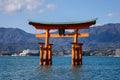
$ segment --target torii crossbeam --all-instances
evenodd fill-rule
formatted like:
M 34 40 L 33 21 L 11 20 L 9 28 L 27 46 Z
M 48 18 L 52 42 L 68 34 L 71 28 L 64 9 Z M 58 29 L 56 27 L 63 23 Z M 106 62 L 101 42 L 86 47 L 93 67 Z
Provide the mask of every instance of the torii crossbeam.
M 54 38 L 65 37 L 73 37 L 74 39 L 73 43 L 72 44 L 72 65 L 81 65 L 82 63 L 82 44 L 80 43 L 78 43 L 78 37 L 88 37 L 89 35 L 89 33 L 79 33 L 78 30 L 81 29 L 88 29 L 90 26 L 95 24 L 96 23 L 96 19 L 93 19 L 93 20 L 82 22 L 71 22 L 71 23 L 69 22 L 65 23 L 67 22 L 63 23 L 52 23 L 36 22 L 30 21 L 29 24 L 34 26 L 37 30 L 45 30 L 45 33 L 41 34 L 36 34 L 35 36 L 38 38 L 45 38 L 45 46 L 44 43 L 39 43 L 40 49 L 40 65 L 51 65 L 52 63 L 52 44 L 49 43 L 49 39 L 50 37 Z M 59 30 L 59 33 L 57 34 L 51 34 L 49 31 L 51 30 Z M 74 32 L 70 34 L 66 34 L 65 32 L 66 28 L 67 30 L 72 29 L 73 31 Z

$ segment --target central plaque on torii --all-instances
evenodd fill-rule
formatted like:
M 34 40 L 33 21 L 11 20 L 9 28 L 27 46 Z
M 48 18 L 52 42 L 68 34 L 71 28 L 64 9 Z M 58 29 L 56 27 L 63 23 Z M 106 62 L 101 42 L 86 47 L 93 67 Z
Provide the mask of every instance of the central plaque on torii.
M 91 20 L 82 22 L 70 22 L 54 23 L 50 23 L 40 22 L 36 22 L 30 21 L 29 24 L 34 26 L 37 30 L 45 30 L 45 33 L 39 34 L 34 35 L 38 38 L 45 38 L 45 43 L 39 43 L 40 49 L 40 65 L 51 65 L 52 63 L 52 44 L 49 43 L 49 39 L 50 37 L 54 38 L 65 37 L 73 37 L 74 39 L 73 43 L 71 43 L 72 45 L 72 65 L 81 65 L 82 63 L 82 45 L 83 45 L 82 43 L 78 43 L 78 38 L 81 37 L 88 37 L 89 35 L 89 33 L 79 33 L 78 30 L 81 29 L 88 29 L 90 26 L 95 24 L 96 23 L 96 19 Z M 58 30 L 59 32 L 58 34 L 54 34 L 50 33 L 50 30 Z M 69 29 L 71 30 L 72 28 L 73 32 L 74 33 L 69 34 L 65 33 L 65 30 L 69 30 Z

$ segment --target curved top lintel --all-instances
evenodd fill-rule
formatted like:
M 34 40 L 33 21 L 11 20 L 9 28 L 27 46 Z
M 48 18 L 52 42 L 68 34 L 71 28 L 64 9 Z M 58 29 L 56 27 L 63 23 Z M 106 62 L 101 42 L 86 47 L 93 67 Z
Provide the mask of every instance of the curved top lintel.
M 86 25 L 87 27 L 87 28 L 92 25 L 96 24 L 96 20 L 98 19 L 93 19 L 88 21 L 84 21 L 70 22 L 53 22 L 55 23 L 51 22 L 37 22 L 29 21 L 29 24 L 32 25 L 37 29 L 58 29 L 62 28 L 66 29 L 70 29 L 79 28 L 77 29 L 81 28 L 81 27 L 81 26 L 85 26 L 85 27 L 86 30 Z M 72 26 L 72 27 L 71 28 L 71 26 Z M 83 28 L 84 28 L 84 27 L 82 27 Z

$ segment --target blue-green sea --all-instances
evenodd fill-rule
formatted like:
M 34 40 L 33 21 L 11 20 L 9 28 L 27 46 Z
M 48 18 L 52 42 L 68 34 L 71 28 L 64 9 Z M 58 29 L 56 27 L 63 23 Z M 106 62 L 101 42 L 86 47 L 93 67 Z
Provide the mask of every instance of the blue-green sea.
M 116 57 L 83 57 L 83 65 L 77 67 L 73 67 L 71 64 L 71 57 L 59 56 L 53 56 L 53 65 L 51 66 L 39 66 L 39 57 L 37 56 L 23 56 L 25 57 L 19 56 L 14 57 L 10 56 L 1 56 L 0 59 L 0 80 L 120 80 L 120 58 Z

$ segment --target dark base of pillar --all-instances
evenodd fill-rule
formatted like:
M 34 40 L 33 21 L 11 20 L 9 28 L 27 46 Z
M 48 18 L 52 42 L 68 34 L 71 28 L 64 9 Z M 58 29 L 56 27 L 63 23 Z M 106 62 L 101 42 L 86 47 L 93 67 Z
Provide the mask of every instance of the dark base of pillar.
M 52 60 L 50 59 L 48 60 L 44 59 L 40 61 L 40 65 L 52 65 Z
M 82 65 L 82 59 L 74 59 L 72 65 L 74 66 L 78 65 Z

